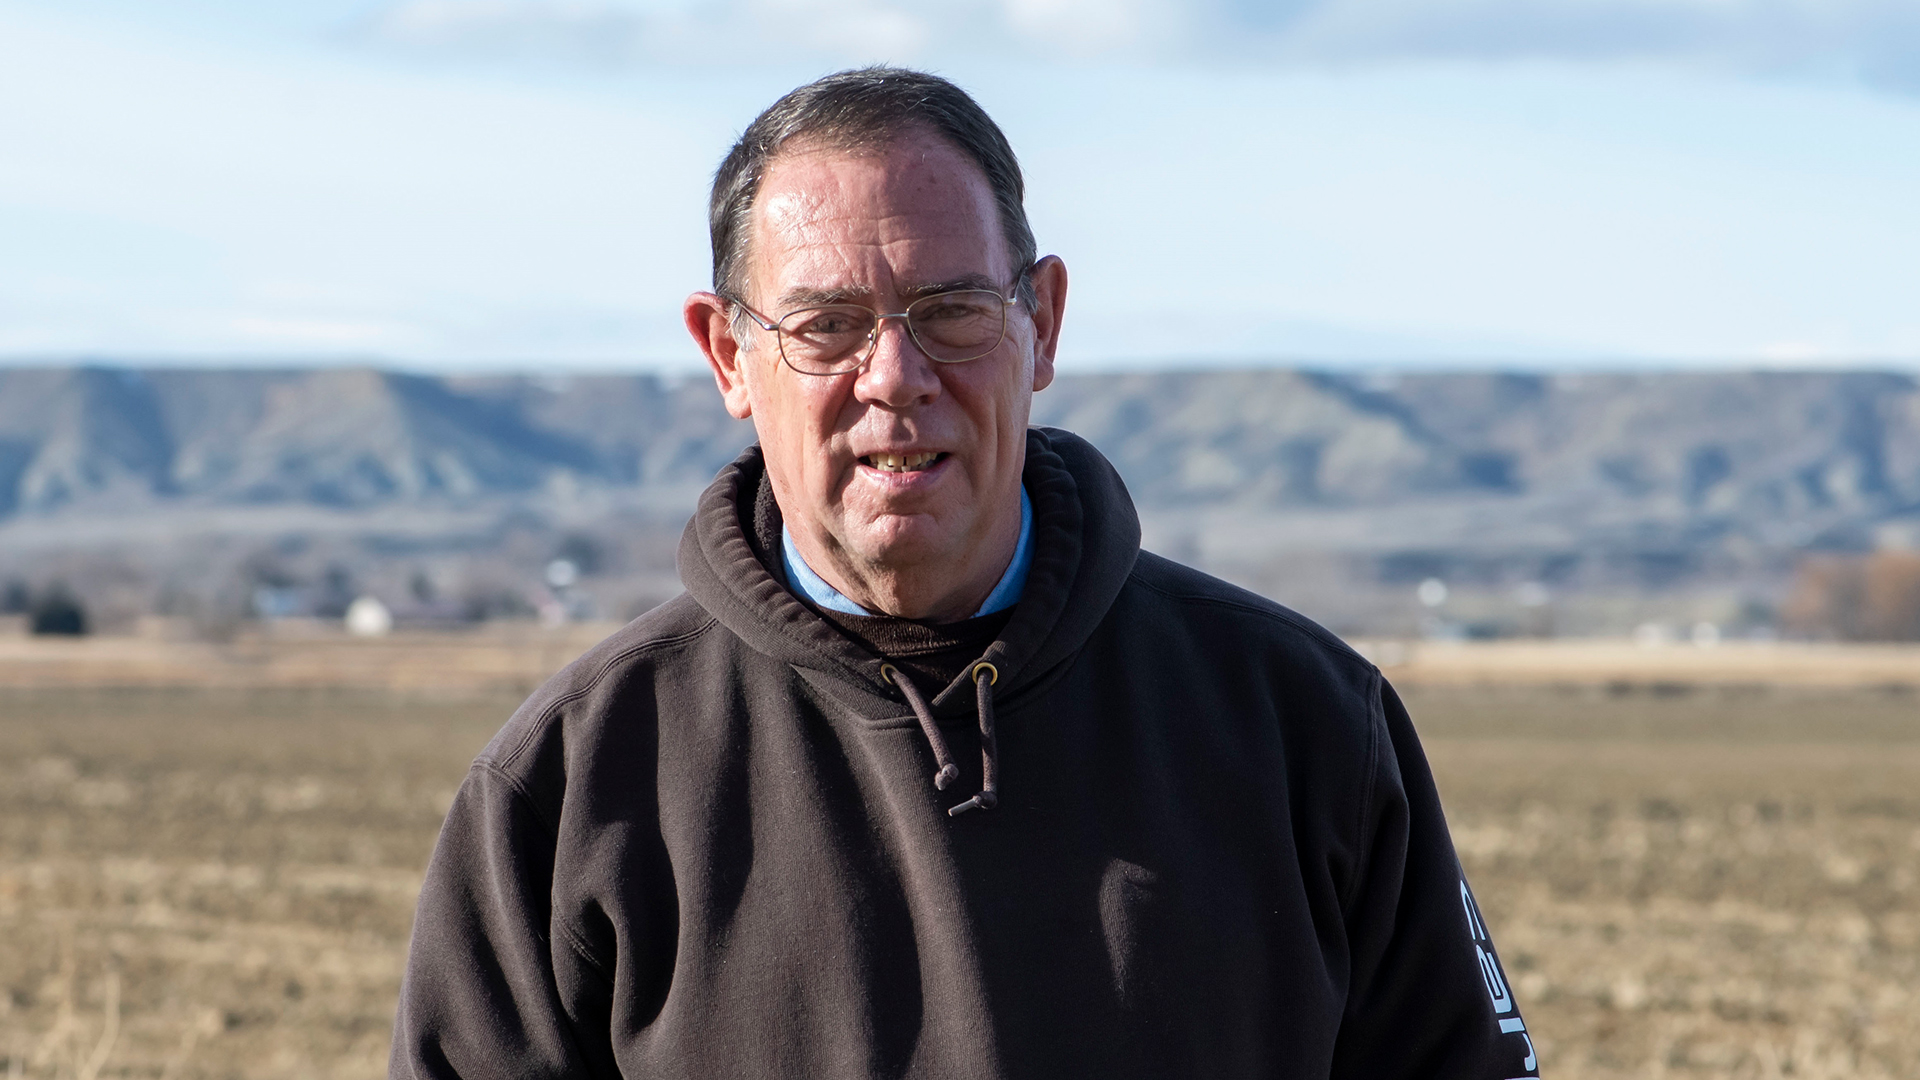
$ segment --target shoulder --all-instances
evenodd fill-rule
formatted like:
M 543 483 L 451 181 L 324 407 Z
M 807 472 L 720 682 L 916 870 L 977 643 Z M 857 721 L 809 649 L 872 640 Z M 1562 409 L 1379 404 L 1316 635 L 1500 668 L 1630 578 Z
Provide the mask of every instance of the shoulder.
M 521 785 L 539 785 L 543 774 L 555 779 L 554 770 L 564 771 L 565 759 L 600 742 L 609 719 L 651 721 L 662 683 L 678 682 L 684 669 L 706 667 L 698 659 L 731 636 L 718 631 L 718 622 L 689 596 L 683 593 L 626 624 L 557 672 L 530 695 L 479 755 L 475 764 Z
M 1325 628 L 1289 608 L 1194 569 L 1143 551 L 1108 623 L 1117 651 L 1106 655 L 1129 669 L 1129 682 L 1204 709 L 1217 725 L 1279 732 L 1298 762 L 1313 762 L 1313 769 L 1363 786 L 1384 734 L 1384 682 L 1378 669 Z M 1302 790 L 1320 787 L 1320 781 L 1301 778 Z
M 1156 619 L 1164 630 L 1189 633 L 1206 639 L 1218 638 L 1230 653 L 1284 657 L 1296 664 L 1322 670 L 1327 678 L 1375 686 L 1380 676 L 1377 668 L 1331 632 L 1305 616 L 1267 598 L 1190 567 L 1142 550 L 1123 594 L 1123 602 L 1136 609 L 1134 615 Z

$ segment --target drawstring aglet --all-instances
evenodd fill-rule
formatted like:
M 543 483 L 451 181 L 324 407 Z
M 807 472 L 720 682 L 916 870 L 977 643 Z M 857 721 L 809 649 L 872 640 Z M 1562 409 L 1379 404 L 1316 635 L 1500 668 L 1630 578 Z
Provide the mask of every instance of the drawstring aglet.
M 950 817 L 956 817 L 968 811 L 975 809 L 981 809 L 992 810 L 997 804 L 997 796 L 992 792 L 983 791 L 968 800 L 949 809 L 948 813 Z

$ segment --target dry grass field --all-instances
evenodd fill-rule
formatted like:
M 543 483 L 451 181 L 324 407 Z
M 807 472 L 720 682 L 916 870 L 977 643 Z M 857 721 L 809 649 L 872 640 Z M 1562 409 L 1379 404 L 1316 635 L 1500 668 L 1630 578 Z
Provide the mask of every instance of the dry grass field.
M 1408 694 L 1433 762 L 1457 843 L 1513 975 L 1547 1074 L 1560 1077 L 1920 1077 L 1920 696 L 1897 690 L 1698 689 L 1664 686 L 1657 690 L 1427 689 Z
M 518 701 L 509 696 L 440 701 L 386 691 L 162 689 L 110 691 L 0 690 L 0 1022 L 0 1051 L 12 1073 L 30 1076 L 372 1077 L 383 1075 L 394 1002 L 417 885 L 441 818 L 470 759 Z
M 1920 696 L 1899 688 L 1692 686 L 1673 681 L 1484 687 L 1410 676 L 1408 696 L 1438 775 L 1458 844 L 1513 974 L 1547 1074 L 1558 1077 L 1920 1077 Z M 441 815 L 470 757 L 519 700 L 515 687 L 330 689 L 322 678 L 282 685 L 108 687 L 111 664 L 73 680 L 0 669 L 0 1072 L 27 1077 L 371 1077 L 381 1074 L 414 893 Z

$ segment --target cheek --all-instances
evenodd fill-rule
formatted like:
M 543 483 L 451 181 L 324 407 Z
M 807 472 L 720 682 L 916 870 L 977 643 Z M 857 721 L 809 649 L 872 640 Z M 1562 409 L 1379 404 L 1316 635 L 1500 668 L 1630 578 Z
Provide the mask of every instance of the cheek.
M 839 404 L 844 400 L 844 395 L 834 393 L 835 387 L 783 384 L 764 388 L 766 426 L 758 429 L 763 447 L 771 456 L 777 452 L 782 466 L 781 470 L 793 487 L 830 501 L 850 470 L 837 444 L 835 421 Z
M 799 449 L 805 434 L 796 424 L 797 417 L 790 389 L 780 384 L 779 372 L 761 368 L 748 387 L 756 436 L 766 458 L 768 470 L 778 487 L 791 491 L 794 483 L 803 477 L 806 455 Z
M 1010 440 L 1024 441 L 1024 427 L 1032 393 L 1025 387 L 1031 380 L 1030 367 L 1016 358 L 1009 358 L 1009 362 L 989 379 L 984 379 L 969 388 L 966 409 L 981 439 L 1004 443 Z

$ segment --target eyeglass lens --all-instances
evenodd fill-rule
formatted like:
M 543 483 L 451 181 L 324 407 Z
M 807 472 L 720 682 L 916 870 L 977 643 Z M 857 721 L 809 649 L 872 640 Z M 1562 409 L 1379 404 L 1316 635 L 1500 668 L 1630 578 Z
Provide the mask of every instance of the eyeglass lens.
M 909 330 L 920 348 L 936 361 L 952 363 L 978 358 L 997 346 L 1005 330 L 1005 299 L 992 290 L 966 290 L 930 295 L 908 306 L 905 312 Z M 874 334 L 878 316 L 872 309 L 858 305 L 827 305 L 796 310 L 780 319 L 781 349 L 789 364 L 806 371 L 828 372 L 856 368 Z

